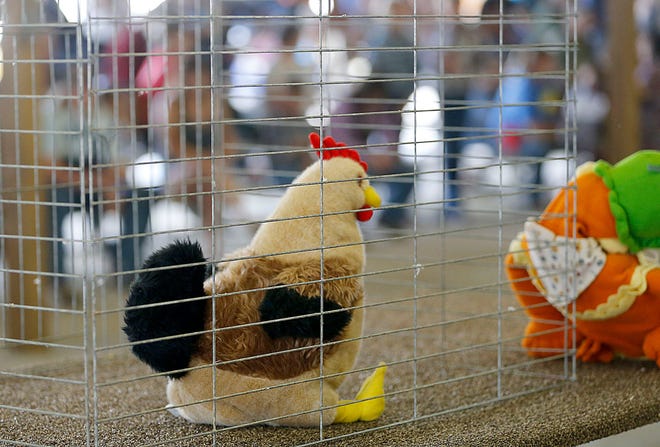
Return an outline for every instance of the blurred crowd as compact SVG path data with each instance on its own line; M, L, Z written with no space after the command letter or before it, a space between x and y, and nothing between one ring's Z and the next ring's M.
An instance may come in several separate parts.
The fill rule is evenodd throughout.
M52 44L53 57L61 62L52 66L50 94L41 111L43 128L54 131L42 139L42 153L61 166L77 166L87 153L95 173L94 204L119 210L114 232L123 234L124 270L135 268L143 233L180 228L211 228L220 205L230 212L233 198L246 187L288 184L311 160L306 134L317 128L362 151L376 181L385 191L385 208L380 214L380 225L397 228L409 225L411 196L417 176L438 181L425 198L421 187L414 200L434 201L459 216L466 158L490 160L502 157L527 161L526 176L514 180L531 188L544 182L541 160L554 151L565 152L567 129L576 123L579 160L598 158L609 104L604 81L609 68L606 1L578 0L577 29L570 28L566 0L455 0L433 1L391 0L253 0L231 1L169 0L148 12L149 19L131 15L129 2L102 1L92 15L126 20L98 20L86 27L83 46L69 28L63 27ZM639 62L636 75L650 122L657 116L658 67L660 7L651 0L636 0ZM70 186L78 182L71 171L56 171L57 203L79 203L82 192ZM164 210L165 222L155 223L154 197L174 198L183 211ZM65 24L68 19L55 1L45 5L46 20ZM565 79L573 61L566 54L576 34L579 45L574 78ZM645 127L644 142L649 147L658 147L657 121ZM94 52L90 68L74 62L87 54L75 54L78 48ZM90 152L71 142L81 133L89 136ZM539 207L543 198L532 191L525 205ZM54 218L61 228L68 208L61 207ZM575 99L566 95L575 81ZM214 192L225 191L222 201Z

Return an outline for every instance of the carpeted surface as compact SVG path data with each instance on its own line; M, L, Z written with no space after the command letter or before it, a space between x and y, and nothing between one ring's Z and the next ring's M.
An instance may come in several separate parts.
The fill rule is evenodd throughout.
M78 359L41 361L28 367L0 364L0 372L13 371L24 376L0 376L0 445L80 446L84 445L115 446L161 445L178 446L293 446L327 440L328 445L355 446L573 446L660 420L660 371L653 363L618 360L608 365L577 365L577 380L572 380L570 359L533 362L518 347L526 319L511 297L498 265L502 255L496 241L464 233L462 238L439 240L398 241L369 245L368 309L363 346L356 371L350 374L340 391L344 398L353 396L364 377L381 360L390 364L386 379L387 407L382 418L376 422L329 426L324 428L298 429L255 426L227 429L193 425L176 418L165 410L165 378L155 377L124 348L99 350L85 369L81 350ZM99 317L97 346L103 346L102 333L120 333L118 318L104 324ZM87 425L86 415L95 415L96 424Z
M412 418L412 395L405 393L389 396L385 415L377 422L330 426L323 429L323 436L331 440L328 445L357 446L462 446L466 445L573 446L660 420L660 371L652 364L633 361L618 361L609 365L579 365L578 380L550 389L484 406L437 415L421 421L387 428L388 424L396 424ZM319 441L319 429L276 428L259 426L215 431L209 426L192 425L174 417L164 410L164 378L155 378L98 388L96 411L101 419L126 415L126 418L99 422L98 427L90 427L90 437L98 436L100 446L132 446L156 443L178 446L212 446L214 437L218 445L247 446L291 446ZM39 415L4 409L0 411L0 440L11 440L40 445L65 446L85 446L87 429L84 421L61 416ZM38 408L81 415L85 413L84 386L18 379L0 381L0 402L23 408ZM112 356L99 359L102 368L96 379L101 383L119 377L128 378L148 374L148 370L130 356ZM418 392L418 417L444 411L452 397L452 391L438 389ZM481 377L470 382L456 384L453 399L464 399L469 392L490 387L489 377ZM51 377L70 377L83 373L80 365L60 366L47 370ZM388 393L394 390L403 378L390 375ZM337 437L361 431L362 433L339 440ZM154 409L159 411L142 414L134 414Z

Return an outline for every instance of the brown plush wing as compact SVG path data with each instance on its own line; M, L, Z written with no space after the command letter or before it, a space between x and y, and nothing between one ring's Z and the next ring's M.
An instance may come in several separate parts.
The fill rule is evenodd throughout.
M213 280L206 283L206 293L215 292L215 299L210 302L206 328L216 327L215 333L204 334L200 340L199 351L203 359L211 363L213 359L213 339L215 339L215 358L218 368L227 369L241 374L278 379L293 377L318 366L320 362L320 339L313 333L293 335L295 330L273 337L264 327L274 323L263 324L261 309L267 294L271 299L275 296L281 300L292 297L307 303L320 303L321 287L325 312L329 306L332 313L349 314L353 306L363 298L362 282L338 263L326 262L322 284L320 264L312 262L288 266L269 258L249 258L225 263ZM290 319L291 324L313 326L314 317ZM323 353L327 356L339 348L337 344L324 345ZM340 329L332 340L342 339ZM276 294L286 284L286 294ZM297 316L305 315L304 309L299 309ZM319 308L312 305L306 310ZM279 321L280 327L286 322ZM315 321L320 321L317 313Z

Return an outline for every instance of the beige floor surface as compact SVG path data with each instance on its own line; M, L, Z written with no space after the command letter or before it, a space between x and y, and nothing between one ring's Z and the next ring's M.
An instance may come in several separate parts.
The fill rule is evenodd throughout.
M327 440L329 445L437 446L484 445L548 446L577 445L660 420L660 372L654 364L622 360L609 365L577 365L577 380L570 380L572 363L564 359L533 363L518 346L526 318L510 294L501 269L502 252L517 229L517 225L469 229L469 224L446 233L410 238L367 230L369 265L366 280L369 299L363 347L356 372L349 374L341 392L349 398L372 367L382 360L390 364L386 382L387 408L382 418L376 422L301 429L255 426L230 429L191 425L165 411L164 377L155 377L129 353L120 332L122 296L106 289L95 319L96 347L84 355L81 321L59 322L70 331L57 341L80 349L29 349L13 346L0 349L0 372L18 372L22 377L0 375L0 436L0 445L32 445L77 446L96 441L101 446L169 445L176 446L232 445L241 446L293 446Z

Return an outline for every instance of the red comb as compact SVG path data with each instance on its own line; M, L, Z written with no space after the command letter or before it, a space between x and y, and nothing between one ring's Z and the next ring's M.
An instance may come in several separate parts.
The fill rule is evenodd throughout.
M320 137L317 133L313 132L308 135L313 148L317 149L317 154L320 158L322 155L323 160L328 160L337 157L341 157L348 158L357 162L361 165L366 172L368 167L367 163L360 159L359 153L353 149L346 148L345 142L336 142L332 137L328 136L323 139L322 146Z

